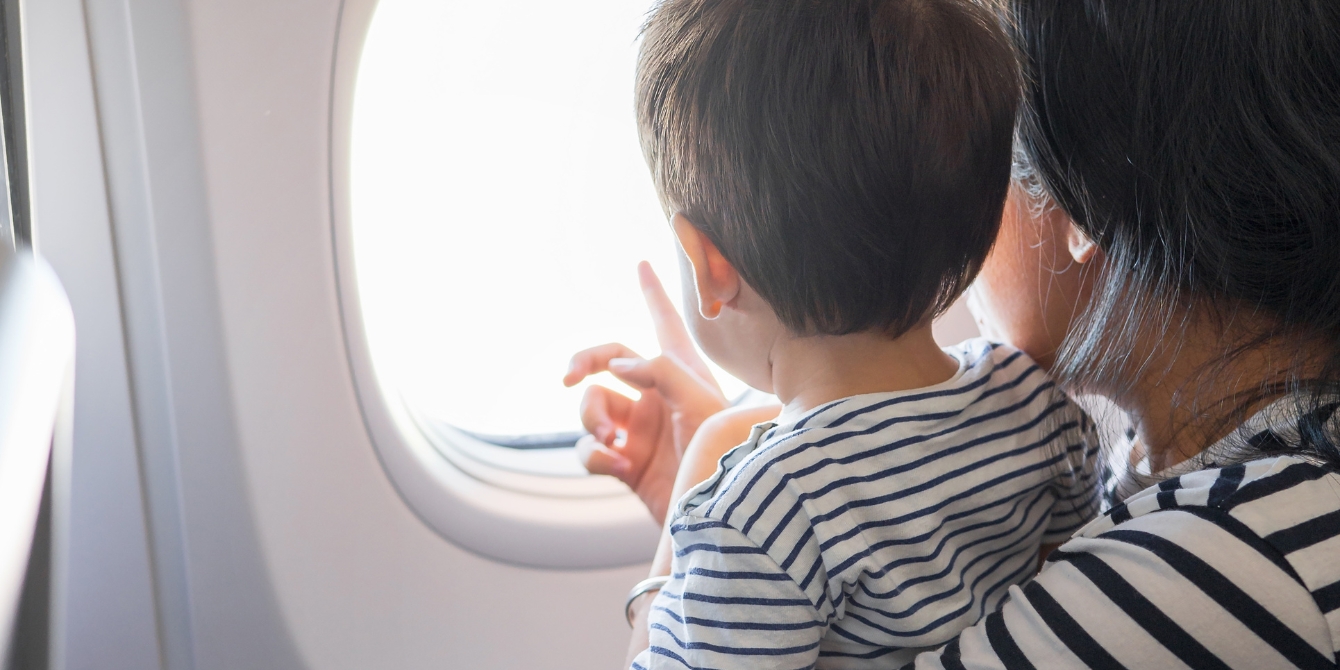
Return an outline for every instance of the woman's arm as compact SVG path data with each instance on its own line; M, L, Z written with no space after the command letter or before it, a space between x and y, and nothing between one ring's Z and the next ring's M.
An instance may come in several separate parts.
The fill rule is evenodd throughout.
M1004 605L940 650L919 655L912 667L921 670L953 669L1082 668L1249 667L1334 667L1328 623L1309 592L1282 567L1285 561L1248 535L1237 536L1242 524L1223 514L1201 510L1164 510L1136 518L1093 538L1078 538L1055 550L1041 574L1024 588L1012 587Z

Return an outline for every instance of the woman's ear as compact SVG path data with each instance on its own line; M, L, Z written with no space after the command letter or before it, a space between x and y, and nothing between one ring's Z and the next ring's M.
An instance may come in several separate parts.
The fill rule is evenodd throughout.
M1099 250L1098 246L1067 217L1067 237L1068 249L1072 258L1078 263L1083 264L1092 260Z
M672 227L681 247L692 269L698 300L698 310L704 319L716 319L724 306L734 300L740 291L741 280L736 270L724 257L712 241L681 213L675 213L671 220Z

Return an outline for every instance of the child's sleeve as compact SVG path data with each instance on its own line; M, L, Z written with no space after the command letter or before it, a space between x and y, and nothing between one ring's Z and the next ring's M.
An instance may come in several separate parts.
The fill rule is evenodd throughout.
M1073 533L1098 516L1101 511L1102 492L1098 474L1099 465L1102 454L1095 423L1079 407L1069 401L1062 419L1073 428L1061 432L1056 448L1061 454L1054 482L1055 501L1051 511L1051 519L1041 541L1045 544L1058 544L1069 540Z
M671 529L675 553L672 563L672 578L655 599L648 617L651 647L636 658L632 667L637 670L700 668L812 668L818 659L820 641L825 629L825 619L793 578L744 534L720 521L689 515L676 520Z

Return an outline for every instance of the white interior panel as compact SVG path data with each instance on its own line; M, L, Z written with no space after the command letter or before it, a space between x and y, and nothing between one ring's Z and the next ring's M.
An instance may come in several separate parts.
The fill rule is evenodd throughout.
M335 0L269 1L206 0L191 3L190 19L210 226L237 433L260 544L284 621L304 659L314 668L419 667L614 667L627 637L620 610L626 588L646 573L644 567L594 571L545 571L513 567L478 557L444 540L411 512L381 468L361 417L343 340L333 252L329 144L332 71L341 7Z
M342 9L340 0L46 0L24 3L35 221L40 250L48 255L71 296L79 335L71 539L57 668L89 668L586 668L617 665L627 636L621 610L625 589L645 574L645 565L599 570L538 570L493 561L455 545L415 515L385 473L360 412L342 322L333 237L330 140L333 67Z
M126 364L116 264L99 141L98 119L81 3L77 0L47 0L23 4L32 212L37 250L47 258L62 281L76 319L76 376L70 494L63 566L58 566L53 643L52 668L98 668L110 670L154 670L159 668L159 649L147 531L144 514L130 384Z

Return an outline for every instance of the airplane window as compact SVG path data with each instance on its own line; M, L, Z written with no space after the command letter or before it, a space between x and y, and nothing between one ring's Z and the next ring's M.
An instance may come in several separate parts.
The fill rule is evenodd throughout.
M638 147L632 101L636 38L650 0L455 2L439 0L381 0L363 48L354 103L351 166L353 247L366 332L377 369L418 414L511 446L554 446L580 428L576 410L583 388L563 389L560 380L572 352L608 341L621 341L647 356L658 351L636 281L636 262L649 259L678 301L678 272L673 241ZM729 397L745 387L717 370Z

